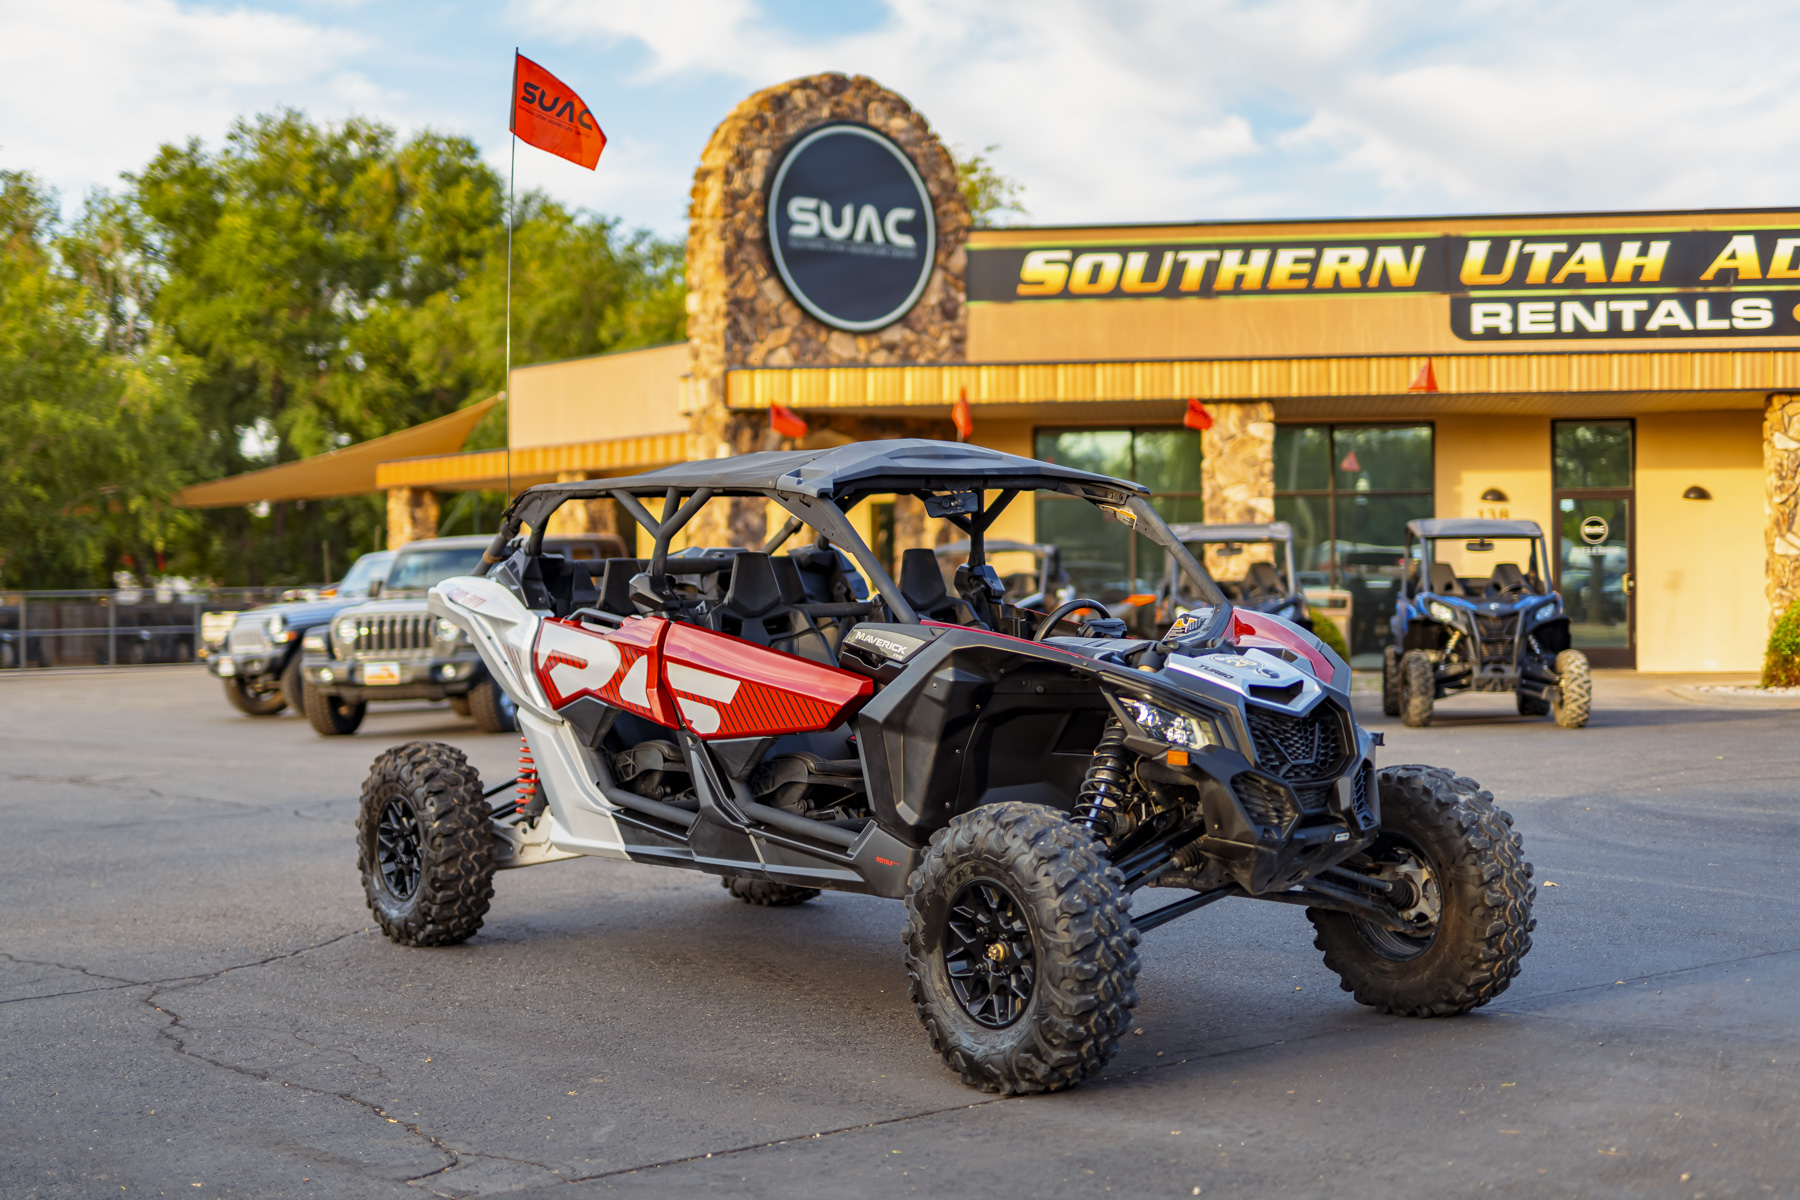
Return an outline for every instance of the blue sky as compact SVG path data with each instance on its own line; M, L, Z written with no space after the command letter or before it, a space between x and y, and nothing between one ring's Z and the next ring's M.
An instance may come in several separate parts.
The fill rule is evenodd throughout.
M492 0L488 3L297 0L228 4L181 0L0 1L0 167L30 169L60 190L67 205L146 161L160 143L196 136L215 143L234 117L291 105L320 118L372 115L408 131L427 126L471 135L498 168L506 169L505 105L512 46L519 46L581 91L612 139L595 174L521 146L519 183L668 236L680 236L691 173L712 126L749 91L797 75L832 69L869 74L908 96L953 146L999 146L994 161L1024 185L1030 223L1785 205L1800 201L1800 7L1778 3L1533 3L1529 0L1192 0L1186 3L1073 0L762 2L755 0Z

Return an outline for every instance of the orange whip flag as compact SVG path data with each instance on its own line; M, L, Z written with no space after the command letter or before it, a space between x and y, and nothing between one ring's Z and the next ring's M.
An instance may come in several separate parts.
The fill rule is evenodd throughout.
M967 397L966 388L960 390L959 397L952 407L952 421L958 433L958 441L965 441L972 436L974 428L970 406Z
M1201 402L1196 398L1192 398L1187 401L1186 410L1183 419L1183 424L1189 428L1204 432L1212 427L1214 419Z
M509 129L521 140L591 170L596 167L607 140L587 106L574 91L537 63L515 52L515 68Z
M790 409L780 404L773 404L770 410L770 426L776 433L785 438L796 439L804 438L808 431L808 425L801 417Z

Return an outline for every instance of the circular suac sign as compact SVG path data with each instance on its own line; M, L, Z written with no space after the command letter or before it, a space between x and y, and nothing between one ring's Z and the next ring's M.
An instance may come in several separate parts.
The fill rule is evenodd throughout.
M1591 545L1598 545L1606 540L1610 531L1608 523L1601 517L1594 515L1584 519L1580 527L1580 532L1584 540Z
M905 316L925 290L935 259L935 227L931 197L913 164L896 144L871 128L855 124L831 124L810 131L789 148L773 178L768 202L769 239L775 265L787 289L807 312L833 328L865 333L884 327Z

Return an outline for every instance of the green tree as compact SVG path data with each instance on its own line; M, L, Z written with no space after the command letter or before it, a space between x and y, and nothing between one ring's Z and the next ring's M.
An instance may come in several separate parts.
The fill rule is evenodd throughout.
M193 515L169 508L167 494L194 478L189 465L202 438L186 402L189 365L177 351L152 337L135 314L134 296L143 283L127 270L101 270L82 255L99 240L124 237L103 200L90 204L75 235L60 245L53 232L54 204L49 194L26 173L0 171L0 431L0 582L13 587L72 587L98 584L110 566L126 560L152 567L182 550L198 527Z
M1025 216L1027 211L1020 201L1024 186L997 171L989 157L1001 148L997 145L989 145L979 152L966 155L953 151L959 186L976 225L1006 225L1008 216Z

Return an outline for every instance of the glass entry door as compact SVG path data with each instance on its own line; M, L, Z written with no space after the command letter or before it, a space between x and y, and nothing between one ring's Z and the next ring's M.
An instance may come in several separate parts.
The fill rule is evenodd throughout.
M1557 511L1557 585L1570 618L1573 646L1584 651L1595 666L1635 668L1635 579L1633 518L1634 428L1630 420L1560 421L1553 423L1554 494Z
M1632 543L1630 497L1601 497L1590 495L1559 498L1559 587L1570 622L1574 647L1584 650L1595 666L1634 667Z

